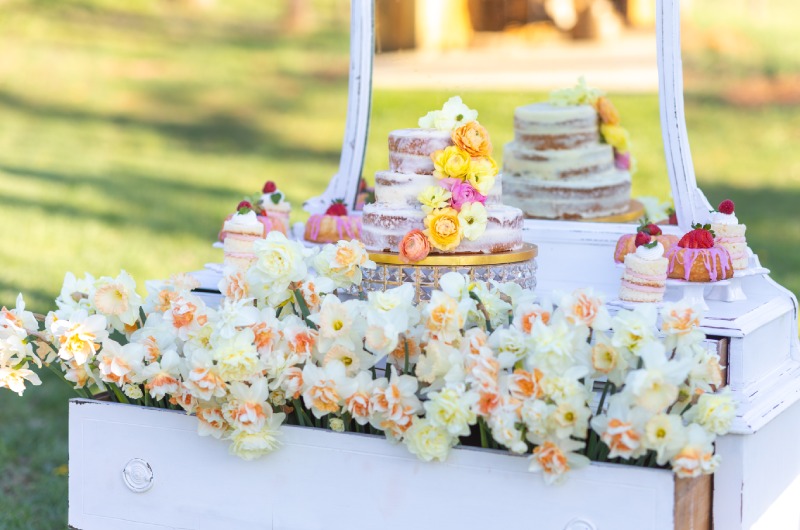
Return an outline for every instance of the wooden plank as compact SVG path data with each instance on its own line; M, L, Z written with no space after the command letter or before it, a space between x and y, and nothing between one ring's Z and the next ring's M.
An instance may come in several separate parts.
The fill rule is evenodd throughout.
M713 526L712 508L713 490L713 477L709 475L705 475L695 478L675 478L675 492L674 521L676 530L712 530Z

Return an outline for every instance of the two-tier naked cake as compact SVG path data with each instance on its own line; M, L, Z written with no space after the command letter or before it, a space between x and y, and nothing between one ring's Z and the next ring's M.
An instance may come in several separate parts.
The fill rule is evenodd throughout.
M464 105L456 96L446 103L442 110L434 111L420 119L420 128L395 130L389 134L389 170L377 172L375 186L375 203L365 205L362 222L362 240L368 250L375 252L399 252L410 257L409 261L417 261L429 253L496 253L519 249L522 245L523 216L521 210L502 204L502 185L495 162L491 157L491 143L485 129L476 121L477 113Z
M594 218L622 213L629 209L631 194L631 163L628 134L619 124L619 115L609 100L582 82L575 88L554 92L548 102L532 104L516 108L514 122L514 140L505 146L503 171L508 203L522 209L527 216L539 218L566 219Z

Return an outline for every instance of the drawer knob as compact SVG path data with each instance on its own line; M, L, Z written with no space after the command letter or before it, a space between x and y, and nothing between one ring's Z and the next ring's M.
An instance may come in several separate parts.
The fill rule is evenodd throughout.
M148 462L138 458L133 458L125 466L122 473L123 479L126 485L132 492L141 493L148 491L152 487L154 480L154 475L151 467Z
M572 520L565 526L564 530L596 530L596 527L590 522L584 519L577 518Z

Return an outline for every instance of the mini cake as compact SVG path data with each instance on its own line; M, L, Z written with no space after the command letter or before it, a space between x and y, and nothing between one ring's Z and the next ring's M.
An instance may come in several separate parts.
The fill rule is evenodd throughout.
M504 151L504 184L509 204L520 207L528 217L557 219L587 219L623 213L630 207L632 162L627 131L620 126L619 116L613 104L597 90L587 87L582 79L578 87L554 92L548 101L517 107L514 114L514 140L506 145Z
M734 203L730 200L726 200L719 204L718 211L712 213L712 218L711 227L715 234L716 243L727 250L730 254L734 270L743 270L748 268L749 257L745 235L746 229L746 225L739 223L734 211Z
M341 240L358 240L361 236L361 217L348 215L347 207L342 200L335 200L328 208L324 214L311 215L305 226L304 238L308 241L319 243L334 243Z
M669 261L668 274L669 278L680 279L693 282L713 282L730 278L734 275L730 255L726 249L721 246L715 245L714 236L709 225L702 226L698 224L693 226L694 229L683 236L678 243L669 249L665 255Z
M288 236L290 224L291 205L285 199L284 194L277 189L276 184L272 181L267 181L263 187L262 194L258 200L257 205L261 210L272 222L273 230L277 230Z
M635 252L627 254L624 259L625 269L622 278L619 296L621 300L633 302L648 302L653 303L662 301L666 288L667 270L669 262L664 256L664 246L657 240L645 232L638 232L635 239L636 247Z
M256 215L250 202L242 201L237 208L237 212L228 218L223 225L223 232L224 265L234 267L241 270L246 270L254 262L256 258L253 252L253 244L256 239L264 238L271 228L269 221L266 217Z
M619 263L623 263L626 255L636 251L637 245L635 244L638 234L645 233L651 236L664 246L664 252L668 251L673 245L677 243L679 238L676 236L663 234L661 229L655 223L648 223L644 219L638 228L636 234L625 234L619 239L615 248L614 257L615 262Z
M409 259L404 250L409 247L409 238L413 238L432 254L459 253L496 253L520 249L522 245L523 213L517 208L505 205L502 200L503 186L495 161L491 157L492 145L487 131L477 121L477 111L469 108L456 96L447 101L441 110L432 111L418 121L419 128L400 129L390 132L388 140L389 170L377 172L375 178L375 203L364 205L362 240L368 251L398 253ZM415 253L413 262L423 259L427 252Z

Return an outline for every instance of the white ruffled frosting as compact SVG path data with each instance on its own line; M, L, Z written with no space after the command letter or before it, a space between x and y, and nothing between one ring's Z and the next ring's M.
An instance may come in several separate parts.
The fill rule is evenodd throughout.
M285 195L281 192L277 191L275 192L262 194L260 201L261 207L266 210L277 211L290 211L291 206L285 199ZM277 204L273 202L271 196L276 193L280 195L280 200Z
M738 224L738 220L735 213L727 214L717 211L711 212L711 217L712 223L720 224L725 225L734 225Z
M657 241L657 244L652 248L648 248L644 245L640 245L636 250L635 254L643 260L648 261L654 261L663 257L665 249L661 243Z
M230 219L225 222L224 230L234 230L237 228L254 228L263 226L258 220L255 212L251 210L244 214L235 213Z

